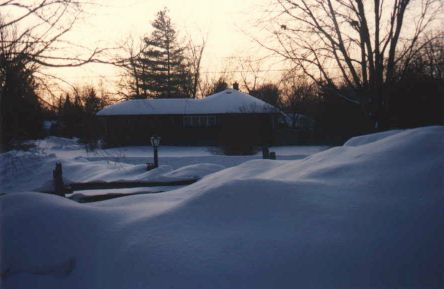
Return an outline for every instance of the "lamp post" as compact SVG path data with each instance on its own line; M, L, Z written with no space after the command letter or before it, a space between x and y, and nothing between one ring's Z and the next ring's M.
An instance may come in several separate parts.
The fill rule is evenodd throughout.
M154 161L154 167L157 168L158 166L158 147L160 143L161 137L157 136L152 136L150 139L152 147L153 147Z

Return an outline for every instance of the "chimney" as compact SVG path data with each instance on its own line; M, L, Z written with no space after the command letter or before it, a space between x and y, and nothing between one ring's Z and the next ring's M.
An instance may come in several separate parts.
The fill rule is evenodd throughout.
M239 90L239 83L238 82L234 82L233 85L233 89L238 90Z

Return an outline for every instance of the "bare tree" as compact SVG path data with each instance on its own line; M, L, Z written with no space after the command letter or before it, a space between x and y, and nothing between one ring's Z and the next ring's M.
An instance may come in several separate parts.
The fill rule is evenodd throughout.
M191 38L188 43L188 60L192 77L192 81L191 94L193 98L197 98L199 91L202 92L201 81L201 63L206 44L206 39L202 38L201 44L196 45Z
M68 41L62 37L71 30L83 12L83 7L86 2L81 0L50 0L24 1L4 0L0 2L0 13L1 17L0 30L3 31L7 30L15 32L8 34L8 38L2 39L2 45L5 52L8 48L15 55L26 56L25 61L45 67L71 67L80 66L94 61L98 62L97 55L104 50L96 49L90 52L86 57L68 56L66 52L66 47L81 49L86 49Z
M39 85L39 89L55 97L52 92L54 82L69 84L44 68L78 67L92 62L109 63L98 58L107 49L89 49L68 41L65 36L69 33L84 12L84 5L91 5L94 1L76 0L32 0L28 1L10 0L0 0L0 53L1 63L0 76L4 79L7 74L6 68L13 66L20 66L32 73L33 80ZM52 106L46 99L39 96L41 101L47 105Z
M260 75L262 70L263 63L261 59L255 59L251 57L247 57L243 58L239 58L238 61L239 69L238 69L241 80L243 85L247 90L250 95L253 90L254 92L259 84L260 79Z
M425 76L429 78L444 81L444 31L437 31L439 32L429 33L423 36L417 43L418 48L414 50L417 52L413 55L401 60L397 67L397 74L404 76L409 73L414 73Z
M66 48L87 50L68 41L64 37L73 27L83 11L83 4L87 3L80 0L32 0L28 1L10 0L0 0L0 89L1 111L0 117L1 127L1 144L6 146L15 139L33 137L37 135L41 118L41 103L52 105L40 96L43 89L51 94L50 80L57 78L43 69L45 68L70 67L80 66L87 63L98 62L97 56L103 51L98 49L88 52L86 57L82 57L78 54L74 55L69 55Z
M146 89L144 89L145 86L143 82L144 80L142 76L146 68L144 63L140 62L140 56L144 48L143 39L135 40L133 36L129 36L124 42L121 46L124 56L120 56L116 57L116 65L123 69L124 73L122 78L119 84L120 88L119 93L126 99L139 98L148 98L148 94Z
M284 74L281 80L280 84L283 96L282 99L282 106L284 111L291 116L291 127L295 128L297 125L298 117L305 115L314 119L318 116L321 109L322 99L314 82L294 74L293 72L289 72Z
M402 60L407 63L411 60L420 48L417 44L422 34L427 31L442 10L442 2L438 0L395 0L391 1L377 0L370 1L356 0L276 0L279 12L273 15L269 31L275 36L278 46L260 43L290 61L294 66L320 86L329 87L338 95L352 102L366 107L376 120L375 125L380 123L386 103L384 85L394 80L398 63ZM337 88L344 84L355 92L351 94L344 94Z

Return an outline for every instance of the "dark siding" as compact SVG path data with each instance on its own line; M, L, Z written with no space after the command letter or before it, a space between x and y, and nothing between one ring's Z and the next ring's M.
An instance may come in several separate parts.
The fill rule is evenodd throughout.
M145 145L149 144L149 138L153 135L158 135L162 137L161 143L167 145L222 145L235 142L240 143L248 142L254 145L270 144L273 137L273 119L277 116L273 114L226 114L222 115L216 115L217 122L214 126L191 127L184 125L183 119L183 115L149 116L112 116L102 117L104 124L104 139L108 145L112 146L133 145Z

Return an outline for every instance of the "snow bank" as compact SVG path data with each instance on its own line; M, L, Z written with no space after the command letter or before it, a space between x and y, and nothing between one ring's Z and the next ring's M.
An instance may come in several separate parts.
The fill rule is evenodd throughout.
M199 164L189 165L172 171L164 174L163 176L181 179L193 179L202 178L202 177L221 170L225 168L224 167L220 165L208 163L201 163Z
M81 147L78 142L79 142L79 138L73 138L71 139L53 136L48 136L48 137L42 140L34 141L34 142L40 149L47 150L76 150L80 148Z
M27 191L47 191L52 189L52 171L58 161L62 161L64 180L66 184L73 182L110 181L120 181L124 180L129 181L169 181L184 180L192 178L199 178L225 168L220 165L207 163L190 165L178 169L174 169L168 165L161 165L157 168L146 172L146 164L141 164L135 165L118 162L106 161L91 161L82 157L61 160L57 158L52 154L48 155L44 153L13 151L0 155L0 193L13 193Z
M345 143L344 146L357 146L366 144L377 141L396 134L402 131L400 130L388 130L390 131L386 131L372 134L355 137L352 138Z
M444 288L442 273L444 254L444 153L444 127L428 127L398 132L382 137L355 140L355 144L334 148L297 161L255 160L208 175L195 184L162 194L132 196L91 204L79 204L56 196L32 193L9 194L0 198L3 242L1 267L3 288L271 288Z
M75 139L69 139L57 137L49 137L42 140L28 142L34 147L28 151L11 151L0 155L0 193L7 193L50 189L52 185L52 172L56 162L61 162L63 166L63 171L66 182L107 181L127 180L164 181L175 180L192 177L201 177L227 167L234 166L249 160L261 158L261 154L250 156L230 156L220 155L216 148L200 147L185 147L161 146L159 152L161 167L146 173L146 163L152 160L152 147L139 146L118 148L100 149L89 152ZM289 146L272 148L277 154L279 159L301 159L306 156L326 149L326 147L312 146Z
M48 154L32 151L33 152L11 151L6 153L0 154L0 193L8 193L31 190L44 185L52 176L52 170L57 159L53 154Z

